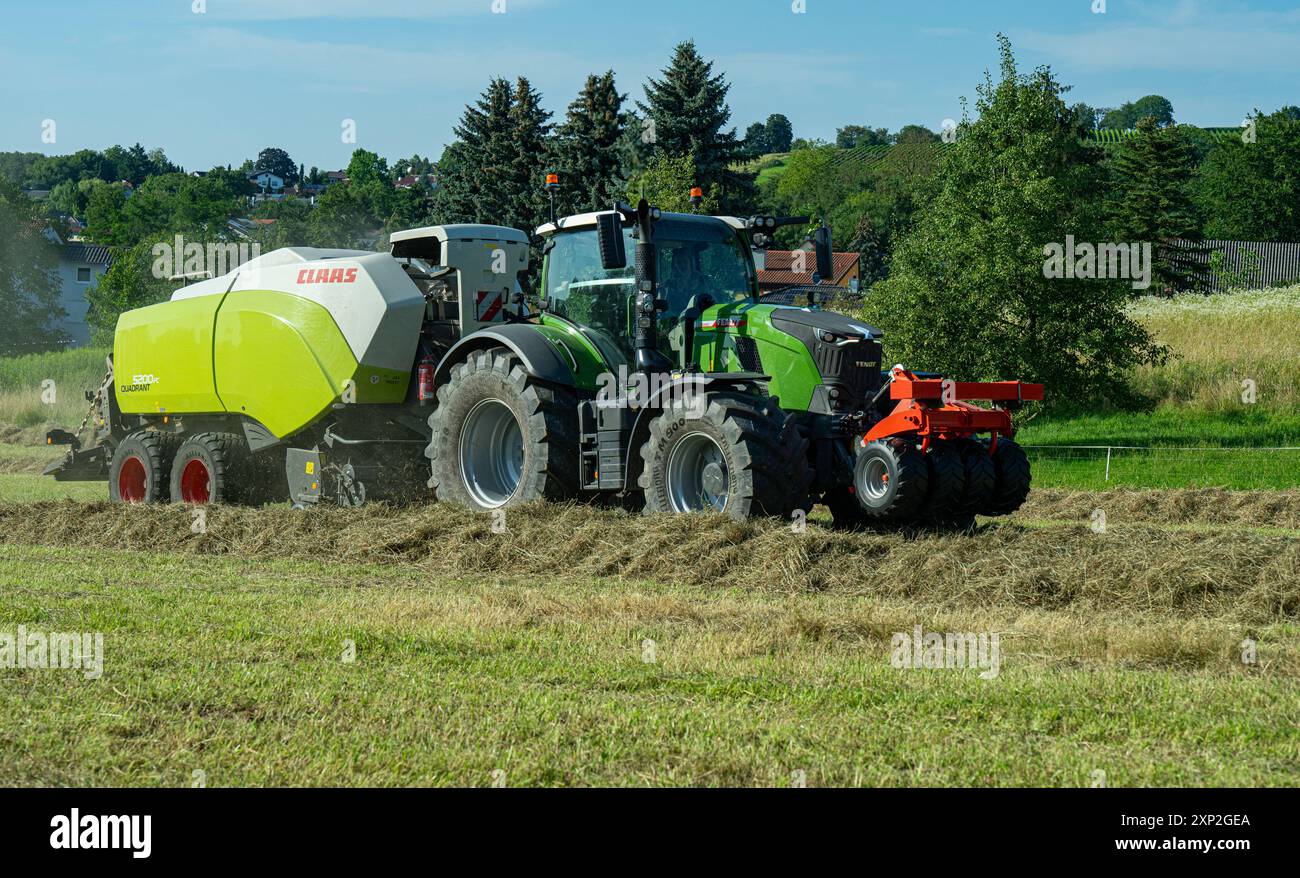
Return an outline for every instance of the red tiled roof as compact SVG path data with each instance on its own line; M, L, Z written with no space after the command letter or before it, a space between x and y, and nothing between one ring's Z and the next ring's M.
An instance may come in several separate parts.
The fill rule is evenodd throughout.
M810 285L816 268L816 258L814 253L807 251L784 251L768 250L765 259L765 269L758 271L759 287L771 288L795 285ZM858 262L859 254L835 252L833 256L835 275L833 279L822 279L837 286L841 284ZM802 253L807 271L801 272L792 271L797 253Z

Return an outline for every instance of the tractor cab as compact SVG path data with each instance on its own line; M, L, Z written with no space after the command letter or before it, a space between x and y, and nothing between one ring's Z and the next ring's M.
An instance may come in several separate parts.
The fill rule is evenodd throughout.
M742 223L731 218L664 213L655 225L657 295L665 305L657 316L661 352L677 363L682 342L683 316L690 309L703 310L711 306L756 301L758 293L757 274ZM541 292L547 312L578 325L612 365L632 362L636 313L636 276L631 262L619 268L603 268L597 228L599 214L593 213L566 218L539 228L538 233L546 239ZM624 249L630 253L637 243L632 223L623 222Z

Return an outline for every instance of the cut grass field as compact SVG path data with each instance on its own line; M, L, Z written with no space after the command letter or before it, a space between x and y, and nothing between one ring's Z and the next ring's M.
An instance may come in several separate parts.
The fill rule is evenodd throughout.
M1257 527L1259 519L1300 520L1300 494L1259 495L1231 506L1210 492L1169 505L1147 495L1042 495L1023 517L965 538L843 533L713 519L651 519L577 508L512 510L500 535L488 519L445 507L408 510L210 510L204 534L193 534L188 510L63 503L0 507L0 628L104 633L106 666L98 681L70 671L0 669L0 784L188 785L198 769L211 785L491 784L528 785L786 785L803 776L809 785L1090 785L1101 770L1110 785L1297 785L1300 776L1300 535ZM920 625L927 631L999 633L1000 674L988 680L974 670L902 670L890 665L892 635ZM1084 522L1097 505L1113 509L1108 533L1094 534ZM1241 641L1257 641L1258 663L1241 662Z

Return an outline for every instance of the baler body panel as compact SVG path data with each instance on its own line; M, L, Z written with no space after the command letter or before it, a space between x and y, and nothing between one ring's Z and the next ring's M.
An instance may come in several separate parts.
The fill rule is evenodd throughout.
M226 411L216 391L212 353L214 328L223 295L210 296L163 303L126 312L120 316L114 342L115 393L121 410L129 414L173 413L218 413Z
M171 301L122 314L115 339L116 385L122 411L129 414L235 414L255 419L280 438L309 426L341 399L358 404L399 404L407 397L424 310L424 297L391 255L379 253L287 249L276 251L241 265L232 276L179 290Z

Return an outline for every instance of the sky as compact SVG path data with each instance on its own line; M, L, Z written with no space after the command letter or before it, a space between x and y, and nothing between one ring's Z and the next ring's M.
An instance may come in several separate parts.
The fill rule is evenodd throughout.
M190 170L243 162L267 146L280 146L306 167L342 168L357 146L396 160L416 153L437 159L463 109L494 76L528 76L558 120L589 74L612 69L629 100L642 99L644 82L665 67L677 42L690 38L731 84L732 123L740 130L776 111L789 116L798 137L833 139L837 128L852 123L892 129L914 122L938 131L946 119L961 118L961 97L972 98L985 70L998 67L996 33L1010 37L1023 70L1046 64L1074 90L1066 98L1108 108L1155 92L1171 99L1178 120L1204 126L1238 125L1252 111L1300 103L1300 5L1291 0L631 0L0 0L0 149L55 154L139 142ZM348 120L354 124L355 144L343 140Z

